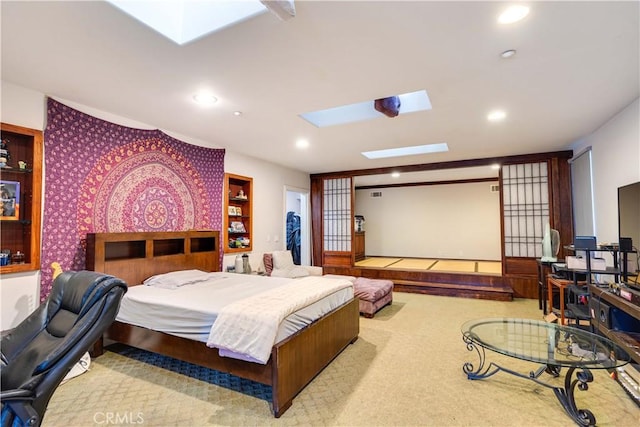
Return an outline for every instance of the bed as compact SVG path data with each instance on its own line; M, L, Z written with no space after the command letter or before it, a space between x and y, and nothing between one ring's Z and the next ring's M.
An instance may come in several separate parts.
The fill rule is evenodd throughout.
M271 349L270 356L266 364L220 356L217 348L209 348L204 342L117 321L113 324L96 345L93 352L96 357L103 353L103 342L109 344L115 342L157 353L261 383L272 387L272 412L277 419L291 406L293 398L347 346L356 341L359 331L359 308L357 298L352 298L288 337L276 343ZM213 272L219 271L219 233L215 231L183 231L173 232L93 233L87 235L87 253L86 268L119 277L131 287L141 284L144 280L152 276L173 271L194 269Z

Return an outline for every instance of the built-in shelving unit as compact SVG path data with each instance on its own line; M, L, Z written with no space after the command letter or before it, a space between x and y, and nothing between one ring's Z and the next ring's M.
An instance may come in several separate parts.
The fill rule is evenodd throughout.
M223 211L224 225L223 235L224 241L224 253L244 252L252 250L252 213L253 191L253 179L249 177L226 173L224 183L224 213Z
M1 137L3 144L3 151L0 157L7 160L0 169L0 178L2 189L2 211L0 215L0 251L8 253L6 265L0 265L0 274L40 270L40 237L43 140L41 131L14 125L1 123Z

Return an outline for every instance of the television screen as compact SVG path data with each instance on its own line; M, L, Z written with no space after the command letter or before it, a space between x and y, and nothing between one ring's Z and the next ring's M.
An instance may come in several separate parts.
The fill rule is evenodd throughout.
M640 182L624 186L618 188L618 208L619 230L619 243L623 246L625 240L630 238L634 248L640 247ZM637 254L628 254L630 260L634 260L629 263L631 268L628 270L637 270Z

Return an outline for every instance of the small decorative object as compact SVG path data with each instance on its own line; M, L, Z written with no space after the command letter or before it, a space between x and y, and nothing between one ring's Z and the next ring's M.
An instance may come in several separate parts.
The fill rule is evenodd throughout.
M12 255L11 258L12 264L24 264L25 260L24 253L20 252L22 251L18 251Z
M4 252L3 252L1 253L0 254L0 266L5 266L9 264L9 254Z
M242 208L240 207L235 207L235 215L238 216L242 216Z
M4 220L19 220L20 195L20 183L12 181L0 181L0 216Z
M250 265L249 262L249 257L246 253L242 255L243 265L243 273L246 274L251 274L252 270Z
M11 156L8 149L9 141L8 139L2 139L0 143L0 168L4 168L5 167L10 168L7 164L7 163L11 158Z
M235 216L236 214L236 207L234 206L228 206L228 215L231 216Z
M246 232L246 230L243 223L239 221L235 221L231 222L231 227L232 231L238 233L242 233Z
M240 189L237 195L237 198L244 199L248 198L247 197L243 190L241 189Z
M27 163L24 161L18 161L19 169L21 170L25 170L27 166Z
M243 268L243 259L241 255L237 255L235 259L235 272L237 273L241 273L244 271Z

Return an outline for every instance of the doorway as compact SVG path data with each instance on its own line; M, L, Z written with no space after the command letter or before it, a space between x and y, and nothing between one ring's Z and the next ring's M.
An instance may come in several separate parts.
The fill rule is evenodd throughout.
M285 186L285 208L284 213L285 229L285 245L286 249L291 250L294 259L294 263L300 265L311 265L311 260L310 245L309 190Z

